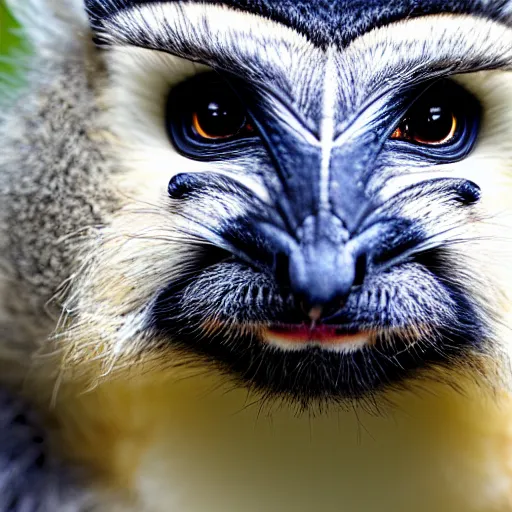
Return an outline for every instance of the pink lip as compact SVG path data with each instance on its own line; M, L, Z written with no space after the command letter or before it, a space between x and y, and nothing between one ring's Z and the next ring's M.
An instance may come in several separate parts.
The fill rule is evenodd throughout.
M309 343L326 344L330 344L351 343L365 335L365 333L359 332L350 332L336 327L323 325L312 327L305 325L274 325L267 329L267 337L280 340L287 343L305 344Z

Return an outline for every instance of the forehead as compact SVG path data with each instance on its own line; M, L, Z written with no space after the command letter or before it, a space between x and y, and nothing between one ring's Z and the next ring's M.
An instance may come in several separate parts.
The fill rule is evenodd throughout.
M303 34L316 46L325 46L331 44L339 46L346 46L357 37L371 29L385 25L401 19L409 19L420 16L445 13L472 14L499 20L511 19L512 3L508 0L221 0L202 0L202 4L220 4L277 21ZM137 6L162 3L162 0L110 0L106 2L102 0L86 0L86 4L95 24L118 10ZM178 0L167 0L167 4L185 4Z
M364 34L345 47L335 45L317 46L302 34L275 21L222 6L208 4L167 2L151 3L123 8L104 18L97 33L106 44L140 46L169 53L208 65L217 70L232 73L256 87L276 105L285 105L286 109L281 112L290 122L294 119L287 114L296 114L296 120L314 131L325 110L325 90L331 95L330 106L336 108L338 119L348 119L367 105L377 107L391 95L422 81L450 74L509 66L512 62L512 29L487 19L465 15L440 15L415 18L379 28Z

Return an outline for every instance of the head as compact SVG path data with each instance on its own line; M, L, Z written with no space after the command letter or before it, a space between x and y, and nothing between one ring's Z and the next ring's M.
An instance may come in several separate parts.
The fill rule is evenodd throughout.
M504 364L509 346L509 274L512 152L512 5L501 1L350 2L243 2L117 1L86 0L91 30L83 40L95 39L88 53L102 63L101 76L92 93L104 130L95 135L110 144L105 156L111 170L102 179L112 198L101 214L101 224L72 242L71 279L66 282L67 321L61 325L66 364L99 361L103 373L194 364L227 375L243 386L305 404L355 399L436 375L448 378L460 368L486 369L483 361ZM90 226L76 221L69 233Z

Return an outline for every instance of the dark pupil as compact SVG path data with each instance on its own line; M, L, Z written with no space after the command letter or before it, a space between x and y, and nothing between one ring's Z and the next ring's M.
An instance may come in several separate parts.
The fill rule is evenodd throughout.
M442 106L426 106L418 109L410 118L408 123L409 135L412 138L421 142L432 143L442 141L448 137L452 129L453 122L452 113L449 108Z
M234 135L242 129L246 121L244 112L241 106L235 102L226 98L218 98L204 104L197 112L198 121L203 131L210 136L219 137L228 137Z

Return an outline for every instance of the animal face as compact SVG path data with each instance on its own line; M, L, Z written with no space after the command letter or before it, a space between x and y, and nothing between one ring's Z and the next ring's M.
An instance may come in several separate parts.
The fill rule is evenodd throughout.
M72 361L91 359L91 347L82 342L96 332L94 354L109 370L124 366L194 364L207 365L264 394L308 403L359 398L432 372L446 371L507 350L502 328L507 316L507 251L510 243L501 236L509 227L508 183L512 157L512 31L505 23L456 14L416 17L355 34L339 26L337 39L321 31L311 33L231 8L190 3L146 3L115 8L92 1L89 5L98 43L104 48L108 65L103 101L119 170L111 178L121 203L107 223L81 249L84 259L71 290L68 306L72 312L66 333Z

